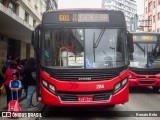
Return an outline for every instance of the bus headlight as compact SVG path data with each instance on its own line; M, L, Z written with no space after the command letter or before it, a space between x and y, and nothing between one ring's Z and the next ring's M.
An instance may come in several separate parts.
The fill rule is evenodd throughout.
M52 85L46 81L44 80L42 80L42 83L45 88L51 92L55 94L56 94L56 89L54 85Z
M43 80L42 79L42 83L46 88L48 86L47 82Z
M55 90L56 91L54 86L50 84L49 85L49 90L53 93L55 94Z
M119 83L115 85L115 91L116 91L121 87L121 83Z
M120 90L127 84L128 78L125 78L125 79L116 84L114 88L114 93L116 93Z
M122 86L124 86L127 82L127 78L122 81Z
M160 74L157 74L156 77L159 78L160 78Z

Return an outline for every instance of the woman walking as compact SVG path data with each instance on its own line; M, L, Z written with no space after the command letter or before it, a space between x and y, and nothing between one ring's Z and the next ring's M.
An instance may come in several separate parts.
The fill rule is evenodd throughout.
M36 62L34 58L32 58L28 59L28 60L24 68L24 69L23 73L25 78L24 79L24 84L23 82L24 86L28 87L27 88L27 109L33 108L34 107L32 103L32 97L34 92L36 88L36 80L33 78L32 73L36 73Z
M11 61L10 64L10 66L7 70L4 76L5 81L4 85L5 84L6 91L7 97L7 107L9 102L10 102L11 98L11 91L9 87L9 84L11 80L13 80L12 74L13 70L17 70L17 65L16 61Z

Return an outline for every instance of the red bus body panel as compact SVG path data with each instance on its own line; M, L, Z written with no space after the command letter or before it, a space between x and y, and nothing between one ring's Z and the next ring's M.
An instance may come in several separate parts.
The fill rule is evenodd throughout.
M77 92L81 92L85 93L86 92L88 93L105 91L109 90L113 90L115 85L116 84L120 81L124 79L128 76L128 70L127 70L121 74L120 77L118 76L115 78L111 80L95 81L88 82L84 81L85 82L61 81L57 80L49 76L42 71L40 71L41 79L43 79L52 85L54 85L56 89L56 91L62 91L75 93ZM40 89L42 100L43 103L48 105L59 106L78 106L99 105L109 105L122 104L129 101L129 91L128 89L129 85L128 83L119 91L111 96L109 100L97 101L61 101L61 99L53 93L46 89L42 83L41 81L40 84ZM96 86L99 85L104 85L104 88L97 89Z
M160 77L157 77L157 75L140 75L135 73L131 71L129 71L130 76L129 79L129 86L137 86L141 87L148 86L159 87L160 85Z

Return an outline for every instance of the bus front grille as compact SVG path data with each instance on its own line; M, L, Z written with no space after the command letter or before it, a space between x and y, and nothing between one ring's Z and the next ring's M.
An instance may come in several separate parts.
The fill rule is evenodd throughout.
M93 97L93 101L108 101L110 98L112 94L112 92L107 92L109 93L97 93L91 94L93 93L88 94L90 93L87 94L83 93L82 94L76 93L78 94L74 93L70 94L65 93L67 94L62 93L58 93L58 95L61 100L61 101L65 102L69 102L78 101L78 96L92 96Z
M139 81L140 84L154 84L156 82L154 81Z
M67 80L66 81L72 80L76 80L80 81L81 80L85 81L90 80L109 80L117 76L116 74L112 73L102 73L98 72L92 73L89 72L85 73L84 72L78 73L71 73L67 72L69 73L57 73L55 77L57 80L65 80L63 81Z
M144 75L155 75L160 73L160 68L138 68L130 67L130 69L131 71L137 73L135 74Z

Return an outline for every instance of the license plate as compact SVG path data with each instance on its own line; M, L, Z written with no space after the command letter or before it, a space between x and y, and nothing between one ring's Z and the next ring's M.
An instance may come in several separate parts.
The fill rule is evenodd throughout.
M78 96L78 101L82 101L80 102L87 101L93 101L93 96Z

